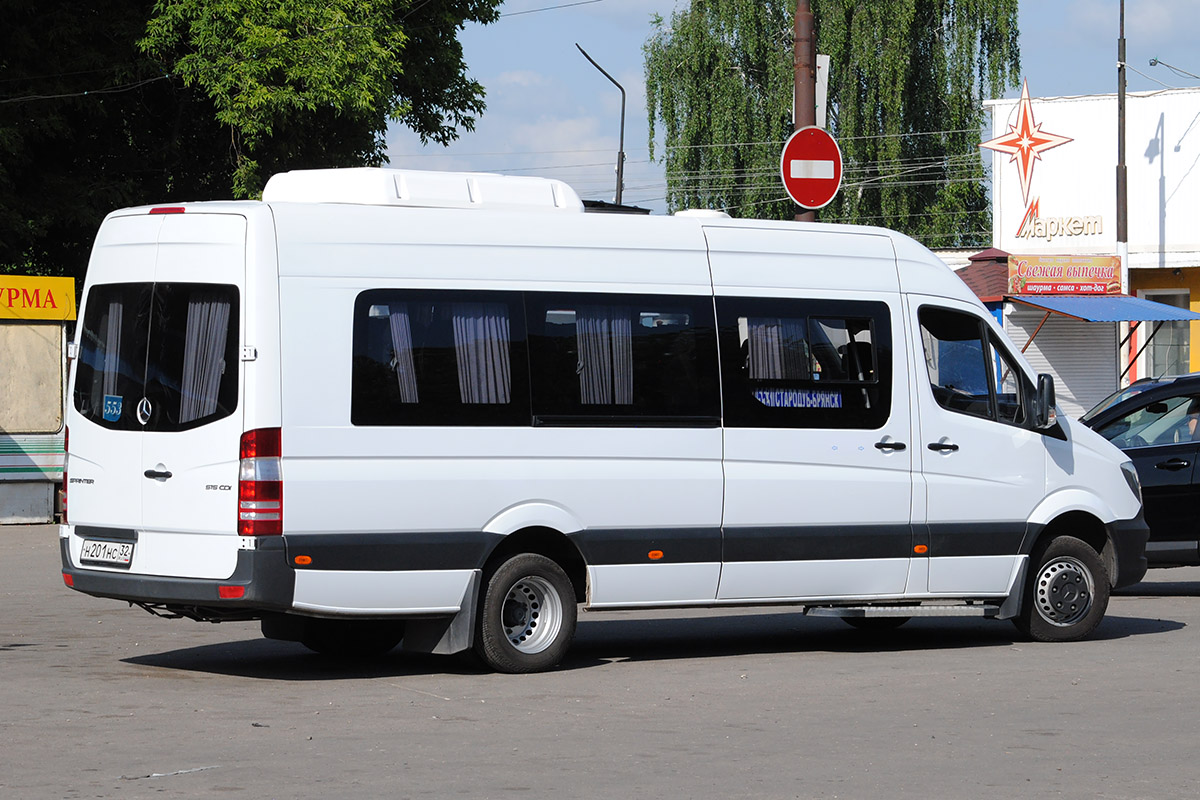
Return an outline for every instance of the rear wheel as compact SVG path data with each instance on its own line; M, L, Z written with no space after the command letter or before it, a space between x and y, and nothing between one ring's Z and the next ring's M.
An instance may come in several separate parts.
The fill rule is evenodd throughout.
M482 600L475 644L476 652L488 666L498 671L510 673L536 672L551 668L560 662L571 642L576 627L577 611L574 589L567 575L557 563L544 556L526 553L513 557L501 564L488 580Z
M384 655L396 647L403 637L404 622L385 620L340 620L313 618L308 620L300 639L301 643L311 650L326 656L350 659Z
M1109 577L1097 552L1080 539L1068 536L1059 536L1035 552L1031 557L1022 612L1014 621L1018 629L1035 640L1047 642L1075 641L1084 638L1093 632L1103 618L1109 599Z

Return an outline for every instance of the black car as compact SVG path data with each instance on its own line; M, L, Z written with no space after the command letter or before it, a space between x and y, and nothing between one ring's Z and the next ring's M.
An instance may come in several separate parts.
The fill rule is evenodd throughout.
M1200 454L1200 372L1183 376L1141 380L1109 396L1081 417L1081 421L1123 450L1133 461L1142 485L1145 518L1151 531L1146 553L1150 567L1162 567L1200 564L1200 471L1196 467Z

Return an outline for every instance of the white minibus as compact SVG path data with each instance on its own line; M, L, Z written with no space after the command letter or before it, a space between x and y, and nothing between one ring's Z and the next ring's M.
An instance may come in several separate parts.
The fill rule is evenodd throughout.
M157 614L209 621L259 620L264 634L332 654L475 651L487 666L510 673L543 670L560 663L574 635L578 610L789 605L865 628L888 628L922 615L1006 618L1037 641L1087 637L1104 615L1110 590L1142 579L1146 536L1136 472L1120 451L1082 425L1054 413L1053 383L1035 374L968 288L933 253L901 234L874 228L732 219L709 211L657 216L588 213L568 185L546 179L366 168L289 172L272 177L260 202L210 202L126 209L109 214L96 235L71 362L66 515L60 533L64 582L82 593L131 602Z

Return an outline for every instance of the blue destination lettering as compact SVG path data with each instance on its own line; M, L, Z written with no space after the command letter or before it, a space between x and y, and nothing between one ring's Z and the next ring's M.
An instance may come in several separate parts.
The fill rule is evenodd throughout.
M841 391L825 390L758 390L753 393L756 400L766 406L776 408L804 408L839 409L843 407Z

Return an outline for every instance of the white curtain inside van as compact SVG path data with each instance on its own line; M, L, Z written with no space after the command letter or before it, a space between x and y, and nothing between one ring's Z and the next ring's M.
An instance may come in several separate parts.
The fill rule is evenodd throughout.
M580 377L581 404L631 405L633 401L633 373L631 309L626 306L580 306L576 312L576 333L579 362L577 369Z
M181 425L216 412L221 378L226 365L224 360L231 306L229 301L213 293L198 292L189 300L188 307L179 417Z
M418 403L418 389L413 356L413 344L410 319L407 304L389 304L389 318L392 347L392 356L390 365L397 377L401 403L410 404Z
M810 366L804 319L764 318L748 318L749 376L751 380L783 380L808 379Z
M510 324L507 305L499 303L452 303L452 313L454 340L461 402L472 404L508 404L511 398L511 369L509 356Z
M119 361L121 350L121 334L123 319L123 304L118 300L109 302L105 329L102 390L104 395L117 395L117 379L119 372Z

